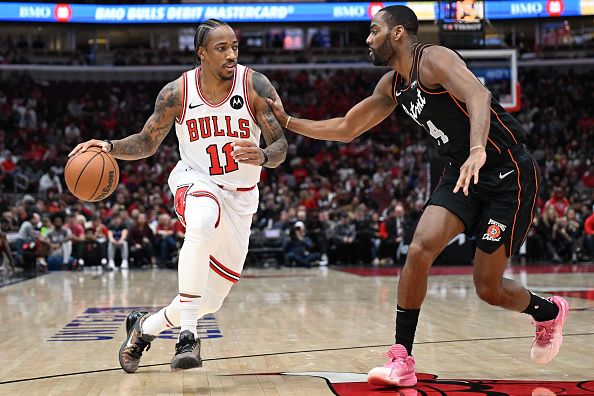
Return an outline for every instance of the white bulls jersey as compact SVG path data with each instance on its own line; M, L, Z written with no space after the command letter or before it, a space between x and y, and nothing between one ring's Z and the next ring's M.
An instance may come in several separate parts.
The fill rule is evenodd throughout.
M231 144L237 139L248 139L259 145L260 138L260 129L249 106L248 77L249 69L242 65L237 64L230 91L220 103L209 103L202 93L200 86L200 67L183 73L184 93L183 112L180 119L176 119L176 132L179 143L180 156L183 163L202 174L211 177L214 183L230 188L248 188L256 185L260 179L261 167L235 162L232 156L233 148Z

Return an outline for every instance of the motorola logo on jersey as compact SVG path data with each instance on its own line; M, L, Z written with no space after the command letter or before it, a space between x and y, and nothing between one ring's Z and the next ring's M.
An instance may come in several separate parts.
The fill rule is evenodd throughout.
M234 95L230 100L230 104L233 109L238 110L242 108L244 104L244 101L242 97L238 95Z

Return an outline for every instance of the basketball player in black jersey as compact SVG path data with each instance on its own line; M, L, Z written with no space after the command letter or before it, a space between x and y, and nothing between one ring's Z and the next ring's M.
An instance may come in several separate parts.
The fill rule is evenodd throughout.
M536 326L536 335L532 344L531 359L543 365L555 357L562 342L562 328L569 312L567 302L560 297L543 298L529 292L519 283L503 277L509 258L522 244L532 220L538 193L539 171L534 159L524 146L525 132L517 121L505 111L471 72L457 53L445 47L417 42L418 20L413 11L405 6L390 6L379 11L372 20L367 41L373 64L393 69L381 78L372 95L354 106L344 117L318 121L294 118L286 114L279 99L269 102L280 124L297 133L313 138L348 142L381 122L399 105L414 120L433 137L439 154L449 162L439 183L425 208L409 248L407 259L399 279L395 343L388 352L389 360L385 365L369 371L368 380L371 384L407 387L416 385L415 364L411 352L421 305L426 295L428 272L434 260L453 237L462 232L476 235L478 242L474 263L473 279L478 296L489 304L531 315Z

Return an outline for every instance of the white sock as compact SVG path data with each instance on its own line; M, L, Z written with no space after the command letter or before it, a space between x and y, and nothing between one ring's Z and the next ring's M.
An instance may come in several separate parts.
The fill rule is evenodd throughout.
M146 334L154 334L152 333L148 333L149 326L159 333L169 328L180 326L180 307L179 296L178 294L167 307L163 308L159 313L164 310L164 320L151 317L147 318L143 324L143 331ZM198 320L205 316L205 315L214 313L218 311L222 305L231 287L230 286L222 289L223 290L217 290L222 294L216 294L209 290L200 305L198 313ZM150 326L146 323L151 321Z
M172 327L180 327L180 312L179 308L180 304L179 299L180 295L176 295L173 299L169 305L165 307L165 315L168 322Z
M200 307L201 297L191 297L179 296L180 326L181 326L180 333L187 330L192 332L196 340L198 338L197 333L197 323L199 312Z
M149 316L142 324L142 333L150 335L155 336L167 329L173 327L167 320L165 311L167 307L161 308L161 310L154 314Z

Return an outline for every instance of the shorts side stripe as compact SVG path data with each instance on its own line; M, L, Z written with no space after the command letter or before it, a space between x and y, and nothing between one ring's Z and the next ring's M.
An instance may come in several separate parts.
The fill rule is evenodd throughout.
M531 162L534 170L535 184L535 190L532 207L531 210L530 218L530 222L527 227L526 232L522 240L522 244L524 242L532 224L532 223L534 216L534 210L535 204L537 200L539 187L538 181L538 177L536 167L534 163L534 161L531 157Z
M518 205L516 211L514 215L514 220L511 233L509 251L509 256L510 258L513 252L513 246L514 238L513 240L515 226L518 212L519 212L520 207L521 203L521 193L522 189L520 179L520 170L517 163L513 157L513 156L510 150L509 149L507 150L510 156L516 167L517 173L517 180L519 189L518 194Z

